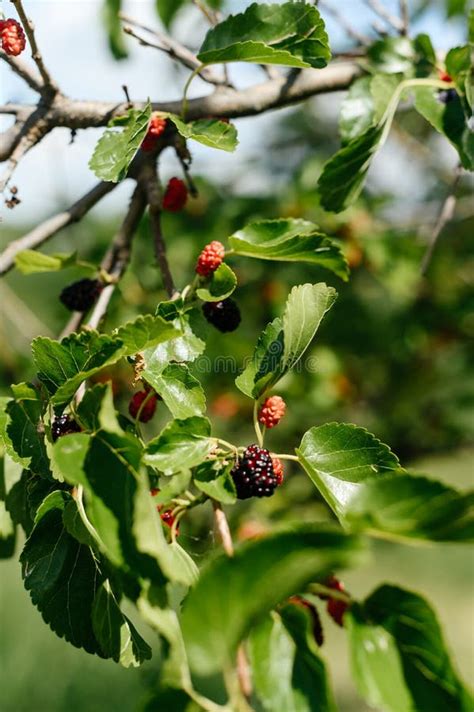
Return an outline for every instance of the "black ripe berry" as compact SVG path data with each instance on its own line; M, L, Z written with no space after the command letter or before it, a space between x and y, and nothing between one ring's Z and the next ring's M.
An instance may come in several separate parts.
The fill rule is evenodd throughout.
M253 496L260 497L268 497L272 495L278 485L278 480L274 473L273 464L269 451L255 444L247 447L237 464L233 469L231 473L237 490L237 495L239 499L246 499Z
M438 93L437 98L438 102L443 104L447 104L455 100L458 96L456 90L452 88L446 90L442 90Z
M216 302L206 302L202 308L206 320L220 331L224 333L236 330L240 323L241 319L240 311L236 302L229 298L222 301Z
M60 437L69 434L81 432L80 426L68 415L62 415L55 418L51 426L51 432L52 440L55 441Z
M89 310L95 303L103 288L103 284L99 281L86 278L75 282L63 289L60 295L60 300L66 308L72 311L84 312Z

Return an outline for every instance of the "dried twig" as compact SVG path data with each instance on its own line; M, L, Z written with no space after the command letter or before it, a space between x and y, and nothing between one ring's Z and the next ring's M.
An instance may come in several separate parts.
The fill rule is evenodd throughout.
M58 88L47 69L44 62L36 41L34 26L32 22L27 16L22 4L22 0L11 0L17 11L30 44L33 59L37 67L43 81L43 86L42 91L57 92Z
M147 192L149 207L150 221L153 234L156 258L162 277L164 286L169 297L172 298L177 294L166 253L166 247L163 236L161 226L161 191L156 171L156 166L150 163L144 170L144 183Z
M0 275L7 273L14 265L16 255L20 252L27 249L36 249L50 239L65 227L81 219L106 195L116 187L115 183L101 182L65 211L54 216L36 227L26 235L10 243L0 255Z
M423 258L420 269L421 276L425 274L429 266L439 237L444 228L453 218L456 206L457 199L455 193L462 175L462 168L459 166L456 171L455 179L452 184L450 192L443 203L436 222L431 233L426 251Z

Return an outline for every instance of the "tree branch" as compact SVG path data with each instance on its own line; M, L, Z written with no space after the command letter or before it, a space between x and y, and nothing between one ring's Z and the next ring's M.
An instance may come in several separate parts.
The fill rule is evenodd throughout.
M400 0L400 13L402 25L400 32L403 35L407 35L409 30L409 25L410 21L408 4L407 0Z
M173 298L177 292L171 272L166 253L166 247L163 236L161 226L161 191L156 171L156 166L151 163L144 168L143 177L143 181L147 192L149 207L150 221L154 239L155 252L156 260L162 276L164 286L169 297Z
M42 94L46 90L54 93L58 91L58 88L52 79L45 65L37 44L35 35L34 26L32 22L27 16L22 4L22 0L10 0L15 7L20 18L26 34L28 38L32 53L32 57L37 67L43 81Z
M18 76L22 78L34 91L41 93L43 89L43 85L40 76L35 73L25 62L18 58L7 54L4 50L0 49L0 58L6 62Z
M14 265L16 255L20 252L27 249L36 249L50 239L65 227L81 219L106 195L116 187L116 183L101 182L64 212L58 214L47 220L22 237L10 243L0 255L0 276L8 272Z
M88 327L97 329L107 310L117 284L127 268L130 258L132 240L145 210L147 202L145 192L142 186L137 184L131 199L127 213L123 221L101 263L101 270L106 272L112 281L102 291L95 305L87 322ZM84 313L75 311L63 331L60 339L79 329L84 317Z

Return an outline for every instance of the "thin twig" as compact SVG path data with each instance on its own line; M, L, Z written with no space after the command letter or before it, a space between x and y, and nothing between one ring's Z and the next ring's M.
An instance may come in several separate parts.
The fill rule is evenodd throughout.
M8 64L16 74L22 78L33 90L39 93L43 92L43 86L41 77L34 72L28 65L19 58L9 55L0 48L0 58Z
M233 557L234 553L234 548L231 534L227 518L223 510L220 502L213 500L214 519L216 530L219 535L224 550L228 557Z
M130 259L131 245L134 236L145 210L147 203L145 193L141 185L137 185L131 199L129 208L123 221L102 261L100 268L106 273L111 281L103 290L92 311L87 323L90 328L97 328L105 314L117 284L125 271ZM61 339L77 330L82 322L84 314L79 312L74 312L61 335Z
M401 19L395 15L389 12L383 3L379 0L364 0L365 4L371 8L375 14L376 14L381 18L389 25L398 32L401 32L403 28L403 24Z
M347 20L344 15L327 0L319 0L318 7L323 7L329 15L330 14L344 30L348 36L352 38L362 45L368 45L372 42L370 38L357 30Z
M169 297L173 298L177 292L174 283L166 253L166 247L162 233L161 222L161 191L156 171L156 166L150 163L144 170L144 185L145 183L148 199L150 220L154 241L156 260L162 276L164 286Z
M34 26L32 22L27 16L22 4L22 0L11 0L12 4L14 5L21 20L23 27L28 38L32 53L32 57L42 78L44 85L44 89L54 92L58 91L58 87L52 79L45 65L36 41Z
M106 195L116 187L116 183L101 182L65 211L50 218L22 237L10 243L0 255L0 276L6 273L14 266L16 254L27 249L36 249L50 239L65 227L80 220Z
M46 116L48 109L44 106L38 105L38 108L24 121L18 120L16 128L18 133L13 145L13 150L12 150L3 173L0 179L0 194L4 191L8 184L21 158L34 146L38 144L51 128L48 120Z
M410 21L408 4L407 0L400 0L400 13L402 25L400 32L401 35L408 35L409 29L409 25Z
M200 0L192 0L192 2L195 6L204 16L209 23L213 26L219 23L218 16L210 11Z
M119 16L122 21L128 24L123 28L124 32L138 40L141 45L153 48L164 52L187 68L193 71L200 67L201 64L194 53L186 47L172 38L165 34L140 23L124 13L120 13ZM205 81L214 85L227 85L225 77L220 77L213 69L203 66L198 75ZM156 39L157 43L144 38L131 27L133 26L148 33Z
M450 192L443 203L436 222L431 233L426 251L423 258L420 269L421 275L425 275L430 263L439 237L444 228L453 218L456 206L457 199L455 193L461 178L462 172L462 168L459 166L456 171L455 179L452 184Z

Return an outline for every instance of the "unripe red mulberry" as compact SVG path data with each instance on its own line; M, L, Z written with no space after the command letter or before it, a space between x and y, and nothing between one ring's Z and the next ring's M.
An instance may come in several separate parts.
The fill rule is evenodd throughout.
M146 136L145 137L142 142L141 147L144 151L152 151L156 147L158 138L164 133L167 124L167 120L157 115L152 115Z
M196 267L196 273L201 276L206 277L210 276L221 264L225 255L225 247L218 241L213 241L204 247L199 256Z
M439 77L441 81L449 83L453 82L453 79L450 74L443 70L439 70Z
M276 457L272 458L274 476L277 480L278 487L283 483L284 475L284 470L283 465L280 459Z
M338 626L343 626L343 618L345 613L350 606L349 601L343 600L338 598L334 598L329 595L323 594L318 594L321 599L327 601L326 609L328 613ZM334 576L330 576L324 583L326 587L342 593L345 592L345 588L342 582Z
M276 426L284 415L286 410L286 405L283 399L279 396L271 396L265 400L259 411L258 417L260 422L268 428L272 428Z
M157 403L157 396L146 391L139 391L133 395L129 403L129 412L132 418L136 419L137 416L140 422L148 422L153 416L155 412Z
M171 508L160 513L161 520L168 526L169 526L171 529L175 521L175 518L173 514Z
M2 48L8 55L17 56L25 49L26 43L25 35L22 26L14 19L9 18L0 22L0 32Z
M315 605L306 599L298 595L288 598L288 603L302 607L309 612L311 617L313 634L314 639L318 646L322 646L324 642L324 636L322 624L318 611Z
M174 177L170 179L163 198L163 209L172 212L177 212L183 209L187 201L188 191L184 182L178 178Z

